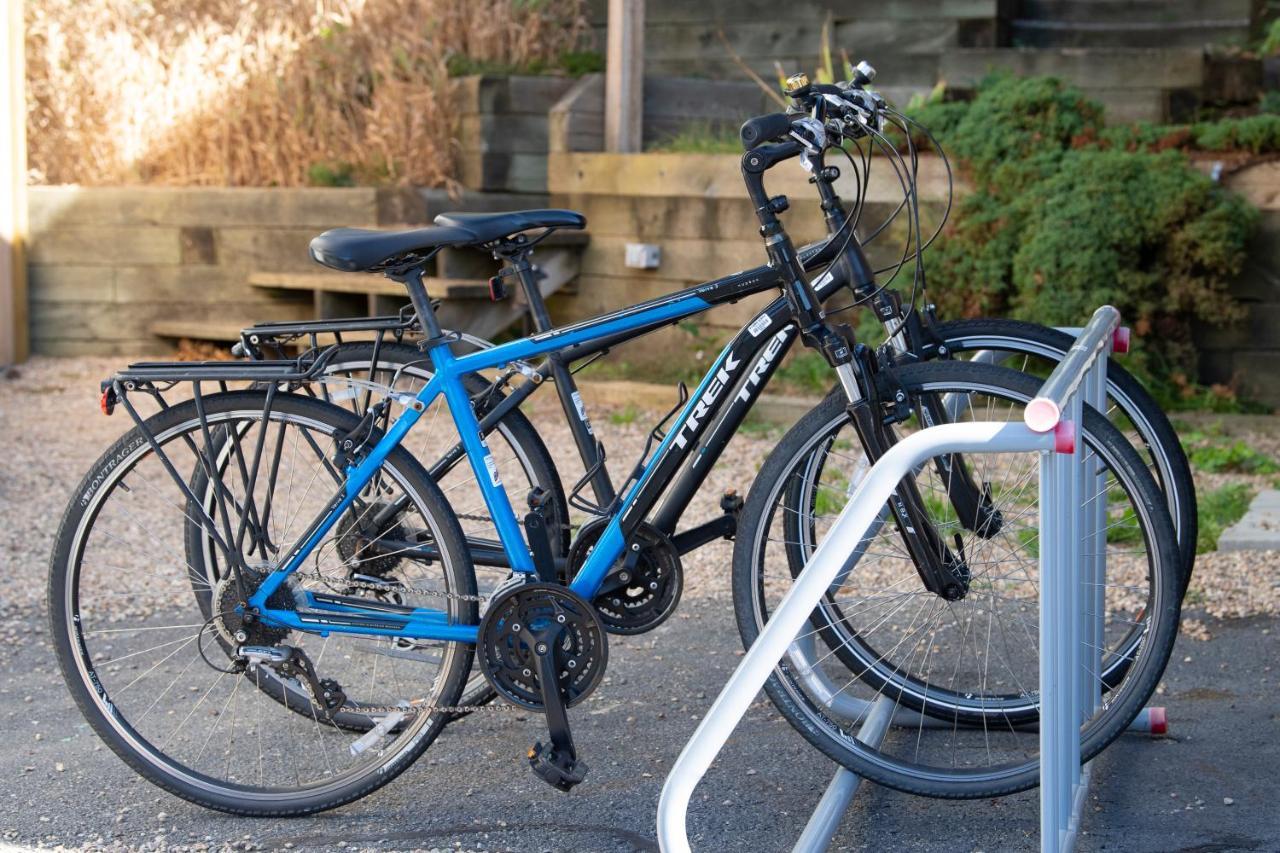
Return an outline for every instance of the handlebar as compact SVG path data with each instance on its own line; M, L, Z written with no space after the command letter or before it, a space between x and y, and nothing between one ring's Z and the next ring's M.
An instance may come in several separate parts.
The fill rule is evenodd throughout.
M787 136L790 132L792 117L781 113L775 113L749 118L740 128L740 139L745 150L751 150L772 140Z
M767 143L792 137L796 132L796 125L809 117L821 123L821 130L815 125L812 132L800 132L802 137L821 147L826 145L827 141L861 137L869 132L879 132L885 103L880 96L864 88L876 77L876 70L863 60L855 68L849 81L838 84L810 83L805 75L796 75L788 80L788 93L794 104L790 112L758 116L747 120L740 129L740 139L745 150L750 151ZM814 139L822 131L826 131L824 139Z

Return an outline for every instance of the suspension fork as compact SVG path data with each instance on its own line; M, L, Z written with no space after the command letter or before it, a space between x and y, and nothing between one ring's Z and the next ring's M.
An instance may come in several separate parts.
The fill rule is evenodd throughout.
M949 454L934 458L933 463L946 489L949 500L963 528L984 539L990 539L1000 532L1003 522L1002 515L995 506L987 483L979 484L974 480L969 467L960 454ZM896 327L898 333L886 344L894 349L894 362L899 363L906 359L917 360L949 357L948 348L934 330L934 319L931 307L926 307L923 312L913 310L902 312L900 294L892 292L885 294L895 314L901 318ZM920 395L914 402L914 409L923 426L929 427L952 422L956 416L938 395L930 393Z
M889 506L907 550L926 589L949 601L961 600L967 593L971 573L962 555L953 553L935 527L918 488L914 474L908 474L898 485L890 499ZM872 393L864 396L850 365L848 382L843 371L838 371L848 399L846 409L870 463L874 464L897 442L896 435L884 422L880 403L872 381L866 382ZM874 360L865 346L857 346L853 360L860 366L859 373L870 380L875 370Z

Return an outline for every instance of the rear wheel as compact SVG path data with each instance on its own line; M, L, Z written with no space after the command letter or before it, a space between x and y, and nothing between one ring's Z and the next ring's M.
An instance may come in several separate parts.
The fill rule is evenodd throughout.
M401 444L433 474L458 518L473 554L477 585L481 595L488 595L510 576L510 571L486 556L502 552L494 523L465 456L444 464L441 457L459 441L446 402L440 396L423 415ZM387 388L408 395L416 394L434 374L430 358L415 346L390 341L376 347L370 342L340 343L326 364L325 381L313 384L311 393L361 416L369 405L385 398ZM487 438L499 474L516 505L536 486L549 494L546 512L554 557L565 557L569 545L568 506L553 458L530 421L516 408L504 416ZM351 510L341 522L336 547L352 578L375 584L381 581L396 582L405 561L380 543L404 540L415 533L396 515L371 527L372 520L381 514L376 510L360 515ZM211 586L225 575L212 540L199 524L189 521L186 551L189 562ZM489 383L476 374L462 377L480 418L503 398L500 393L489 394ZM491 701L495 694L478 669L471 674L459 707L474 707ZM213 501L212 486L198 468L192 477L192 490L208 509ZM373 724L357 716L345 718L345 723L357 728ZM349 593L377 597L377 590L353 588ZM393 401L391 417L398 418L404 406ZM231 457L224 452L223 465Z
M98 460L80 485L61 523L51 564L49 590L51 632L64 677L79 708L101 738L135 770L165 790L204 806L237 814L300 815L334 807L367 794L397 776L432 743L458 702L474 652L462 642L415 642L408 649L395 638L332 633L326 637L244 618L236 582L230 576L212 583L183 557L190 504L169 472L194 469L208 449L225 448L236 435L244 447L263 447L257 476L242 477L238 463L224 465L217 511L218 529L247 530L243 538L229 537L246 568L241 579L250 595L344 486L331 460L337 433L351 431L358 418L320 400L278 393L267 416L265 392L234 392L204 397L205 423L191 401L163 410L145 423L170 463L154 451L143 431L135 427ZM407 452L396 449L358 500L405 498L404 520L428 535L436 557L406 561L403 584L389 593L401 604L438 610L449 624L477 624L475 583L464 537L441 491ZM274 600L276 607L296 606L293 593L341 591L346 573L331 530ZM240 667L231 650L250 645L294 661L309 661L314 680L300 674L308 668ZM373 729L363 733L340 723L342 714L370 719Z

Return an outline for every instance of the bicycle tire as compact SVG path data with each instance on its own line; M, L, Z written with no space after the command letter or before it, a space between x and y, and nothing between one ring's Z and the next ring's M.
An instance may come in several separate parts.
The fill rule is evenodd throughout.
M1167 415L1140 382L1113 358L1107 365L1108 395L1135 427L1145 446L1145 453L1152 457L1155 477L1169 504L1182 557L1183 573L1180 596L1184 596L1193 574L1198 534L1198 516L1194 478L1184 449ZM996 318L975 318L943 322L934 329L952 353L994 349L1060 360L1074 343L1074 336L1057 329L1030 322Z
M135 425L96 461L74 493L61 521L51 559L48 592L50 629L61 671L79 709L103 741L137 773L168 792L207 808L239 815L296 816L331 809L364 796L400 775L435 740L449 718L443 710L424 713L392 735L395 741L369 753L377 758L354 774L293 792L279 787L263 790L213 779L208 774L186 766L151 743L135 728L151 709L132 722L109 693L98 665L91 658L80 609L82 563L86 546L107 500L142 461L154 454L142 430ZM435 562L446 575L448 588L464 596L475 596L475 581L461 528L439 489L416 460L400 447L390 454L383 468L407 486L417 508L423 509L443 556ZM309 397L280 393L274 399L271 414L283 424L291 418L310 429L349 430L359 421L351 412ZM432 683L437 696L436 707L457 704L471 666L473 646L455 642L442 646L441 671ZM234 422L237 417L260 416L265 407L265 392L237 391L204 397L206 417ZM193 400L160 411L145 422L146 429L163 445L198 427L199 420ZM475 601L456 597L449 604L452 620L473 625L479 620ZM185 513L181 504L165 503ZM105 660L120 660L108 652Z
M1131 489L1147 549L1153 556L1152 600L1137 660L1124 667L1123 677L1133 679L1109 700L1111 704L1085 728L1081 760L1088 760L1124 731L1157 686L1176 636L1179 607L1178 587L1180 562L1167 506L1152 477L1135 450L1099 413L1086 412L1085 440L1101 445L1124 471L1127 491ZM784 658L765 685L768 696L789 723L824 754L858 774L895 789L925 796L960 799L1004 795L1032 787L1038 782L1038 759L988 772L959 769L948 773L886 755L858 741L799 687L801 677ZM733 590L735 613L744 644L749 647L755 640L767 615L761 613L763 575L758 562L769 532L768 515L796 460L813 451L814 435L843 417L845 399L836 391L803 418L784 437L762 467L743 508L733 562ZM947 385L1008 390L1029 400L1039 384L1034 378L1007 369L958 361L938 361L896 368L898 380L912 394ZM834 630L823 618L820 607L811 618L817 630ZM884 689L884 683L871 682L872 689ZM906 691L896 686L899 702ZM898 670L891 662L884 669Z
M567 554L570 540L569 513L566 496L553 458L534 426L518 408L506 414L494 430L513 452L530 484L543 488L549 496L546 506L548 529L559 533L551 538L553 556L562 557ZM376 348L372 342L350 342L335 345L336 351L327 362L325 375L348 374L367 379L376 352L379 369L424 382L432 374L430 357L413 345L397 342L385 342ZM198 523L188 520L187 559L196 570L211 578L217 573L209 557L212 552L206 533ZM493 700L496 694L480 672L473 673L457 706L467 708L481 706ZM491 386L481 377L470 373L460 378L473 400ZM208 496L208 477L198 468L192 475L191 486L194 495ZM346 723L356 729L372 725L367 721L352 716ZM357 394L350 398L357 414L364 408L358 404L363 395ZM498 391L492 405L504 396ZM287 702L286 695L279 695L277 700Z

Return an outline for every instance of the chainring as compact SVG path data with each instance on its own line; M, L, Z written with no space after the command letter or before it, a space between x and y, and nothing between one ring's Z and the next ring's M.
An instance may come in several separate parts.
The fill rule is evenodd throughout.
M337 525L336 536L336 549L344 564L354 573L375 577L385 577L401 564L401 555L388 553L378 545L382 539L401 540L405 538L403 528L395 521L379 526L374 523L374 519L386 505L380 501L358 510L354 506L347 511Z
M546 583L527 583L497 594L490 602L479 627L477 646L478 663L485 677L499 694L516 705L535 710L543 709L537 662L532 646L534 632L553 630L558 623L551 645L554 651L560 690L567 708L582 702L599 684L607 664L607 635L599 616L589 603L565 587Z
M638 558L630 571L628 580L610 589L610 580L606 577L606 585L592 601L609 633L617 635L635 635L649 631L663 623L674 611L681 597L683 584L683 573L680 558L670 539L648 523L641 523L629 541L629 547L639 544ZM583 526L571 547L566 564L569 581L578 574L608 524L608 519L598 519Z

